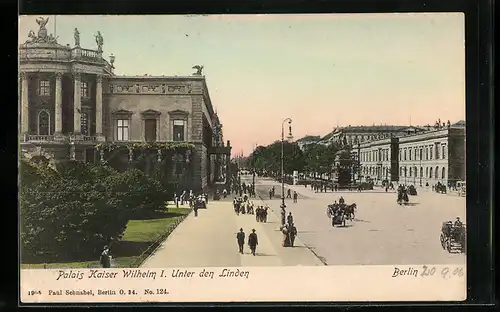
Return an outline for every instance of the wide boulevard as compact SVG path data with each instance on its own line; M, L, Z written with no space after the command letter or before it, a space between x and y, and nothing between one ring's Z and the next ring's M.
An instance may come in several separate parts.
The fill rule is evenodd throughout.
M465 254L451 254L442 249L440 242L441 225L443 221L449 220L454 221L458 216L465 223L466 199L455 194L438 194L429 190L418 188L418 196L410 196L410 205L401 206L396 203L397 195L394 191L389 192L377 187L373 190L360 192L354 191L344 191L321 193L313 192L310 187L285 185L285 192L289 188L299 194L297 203L293 203L291 199L286 199L287 213L291 211L298 231L298 236L326 265L394 265L417 264L465 264ZM327 205L339 200L342 195L347 204L356 203L357 211L353 221L347 221L346 227L332 227L330 220L325 213ZM256 178L256 192L278 215L281 195L281 184L267 178ZM268 190L274 185L276 189L275 198L269 200ZM245 176L241 182L252 183L252 177Z

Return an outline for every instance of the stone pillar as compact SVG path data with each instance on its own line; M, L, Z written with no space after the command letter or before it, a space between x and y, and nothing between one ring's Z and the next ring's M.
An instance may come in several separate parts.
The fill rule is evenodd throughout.
M27 134L29 130L29 105L28 82L28 78L27 73L23 72L21 72L21 125L21 133L23 134Z
M74 127L73 131L75 135L81 133L81 77L80 73L74 73Z
M62 74L61 72L57 72L55 76L55 134L57 135L62 133Z
M102 77L103 76L99 75L96 78L96 120L95 118L96 126L96 136L102 136L103 132L102 130L103 126L103 119L102 114L103 116L102 97Z

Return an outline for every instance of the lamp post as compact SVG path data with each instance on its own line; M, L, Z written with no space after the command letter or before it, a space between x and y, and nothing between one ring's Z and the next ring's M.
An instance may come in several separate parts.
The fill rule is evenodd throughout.
M281 195L282 203L281 207L283 210L286 206L285 204L285 200L284 189L285 191L284 184L284 139L285 141L284 132L284 128L285 122L288 122L289 126L289 132L287 138L288 139L292 139L293 137L291 131L291 127L292 119L290 118L285 118L282 123L281 142L281 189L282 197Z
M422 167L422 157L423 153L422 149L420 149L419 154L420 169L418 170L420 170L419 174L420 178L420 187L422 187L422 172L423 174Z

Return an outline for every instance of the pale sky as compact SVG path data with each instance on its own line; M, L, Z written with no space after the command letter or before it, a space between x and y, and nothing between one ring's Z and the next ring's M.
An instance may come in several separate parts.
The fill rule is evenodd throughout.
M409 14L233 15L187 16L154 15L150 16L57 16L56 24L52 15L46 29L53 34L55 25L59 43L74 45L73 32L75 27L79 29L82 48L96 49L94 35L99 29L104 39L104 55L115 54L116 75L191 75L194 71L191 66L198 64L203 65L211 99L223 124L225 140L231 140L234 154L250 154L256 144L266 145L281 138L281 121L288 117L293 118L292 129L295 140L307 135L327 135L335 126L385 124L414 125L433 124L438 118L454 122L465 118L465 48L464 17L462 13ZM26 42L29 30L37 31L36 16L20 17L20 43Z

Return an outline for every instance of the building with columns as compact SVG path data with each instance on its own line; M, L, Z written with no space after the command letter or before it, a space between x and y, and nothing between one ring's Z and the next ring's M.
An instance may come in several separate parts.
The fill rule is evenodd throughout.
M438 182L449 185L461 180L465 180L465 126L452 126L448 122L448 126L440 125L425 131L407 135L357 144L355 148L360 156L361 175L366 179L370 179L376 182L386 180L418 186L434 185Z
M397 136L388 138L360 143L354 146L353 150L359 154L360 169L360 177L362 181L370 180L377 184L377 183L385 180L390 181L398 181L398 140Z
M78 32L75 28L75 46L59 44L56 38L47 33L45 26L48 20L40 19L38 33L31 31L28 40L19 47L20 69L20 120L21 152L27 157L42 155L57 163L72 159L90 162L103 161L124 156L130 164L134 161L134 149L138 146L180 146L176 149L168 148L168 153L159 149L155 159L168 164L162 169L169 171L167 176L182 185L196 190L205 189L215 183L224 183L224 169L229 168L230 142L224 143L222 125L212 105L205 77L200 66L195 66L198 72L185 76L117 76L114 72L115 57L111 55L108 62L103 56L103 41L100 32L96 37L97 48L89 49L80 47ZM118 146L126 153L107 153Z

